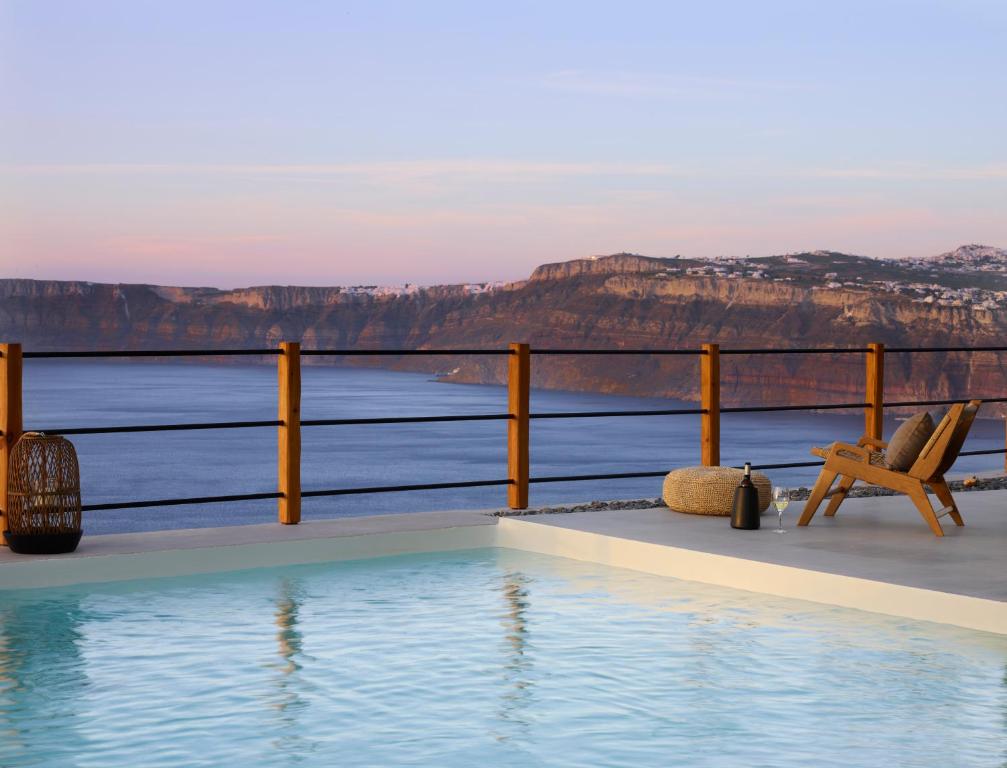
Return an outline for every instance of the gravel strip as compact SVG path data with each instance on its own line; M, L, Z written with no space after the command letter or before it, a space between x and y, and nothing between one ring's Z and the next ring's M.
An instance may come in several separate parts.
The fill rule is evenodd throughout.
M661 498L603 501L597 501L576 505L543 507L521 510L500 510L494 514L499 517L574 513L579 512L624 510L658 508L666 506ZM1007 477L973 478L965 480L952 481L948 483L952 493L994 490L1007 490ZM847 498L856 498L901 495L888 489L875 486L862 486L851 489ZM790 499L797 501L806 500L810 494L810 489L805 487L791 489Z

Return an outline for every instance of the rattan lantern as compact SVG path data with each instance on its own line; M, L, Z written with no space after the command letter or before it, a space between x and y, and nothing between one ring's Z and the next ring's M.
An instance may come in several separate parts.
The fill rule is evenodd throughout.
M78 546L81 536L81 499L78 461L73 445L63 437L29 431L20 437L10 455L8 474L8 505L5 538L12 551L25 554L54 554L72 552Z

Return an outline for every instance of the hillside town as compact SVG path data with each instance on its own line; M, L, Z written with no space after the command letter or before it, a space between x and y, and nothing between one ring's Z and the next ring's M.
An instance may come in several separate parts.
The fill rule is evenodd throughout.
M750 279L809 284L813 290L849 290L887 293L907 297L919 303L993 311L1007 307L1007 250L981 245L967 245L950 252L931 257L900 259L882 259L823 251L761 258L724 257L701 260L676 258L670 262L680 261L682 266L668 266L655 273L655 277L671 279L681 276L703 276L727 279Z
M708 277L731 280L766 280L808 286L813 290L835 290L877 292L906 297L915 302L992 312L1007 307L1007 250L973 243L932 257L889 259L845 254L829 251L817 251L766 257L726 256L707 258L654 258L653 278ZM415 295L432 288L411 283L398 285L356 285L341 288L348 295L390 298ZM466 295L475 296L515 287L521 284L495 281L437 287ZM636 254L615 254L610 256L594 256L579 260L598 265L610 260L612 273L619 272L619 259L624 257L643 258Z

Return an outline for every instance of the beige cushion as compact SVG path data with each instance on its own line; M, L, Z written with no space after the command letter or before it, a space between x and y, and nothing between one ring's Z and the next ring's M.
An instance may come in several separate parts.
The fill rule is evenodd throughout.
M922 412L911 417L901 424L892 436L886 449L885 458L888 467L893 470L903 472L908 471L919 456L923 448L934 432L935 426L929 412Z
M727 467L710 467L700 466L674 470L665 477L663 489L663 498L668 507L676 511L693 514L726 516L731 514L735 490L742 480L743 470ZM769 506L771 497L771 484L767 476L757 471L752 471L752 480L758 491L760 512L764 512Z

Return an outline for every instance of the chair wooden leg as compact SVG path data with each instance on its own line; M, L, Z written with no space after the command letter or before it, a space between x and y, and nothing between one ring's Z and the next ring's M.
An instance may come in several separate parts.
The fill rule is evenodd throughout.
M944 532L927 495L924 485L921 483L911 488L908 492L910 498L916 506L921 515L927 523L935 536L941 537L944 536Z
M839 481L824 514L829 517L833 517L836 513L839 507L846 497L848 492L857 480L853 477L844 475L840 475Z
M806 526L810 522L836 477L837 473L831 470L826 466L822 469L809 497L805 504L804 508L798 523L799 526Z
M943 506L951 509L949 515L958 527L965 525L950 490L945 480L942 477L940 480L932 481L929 484L934 491Z

